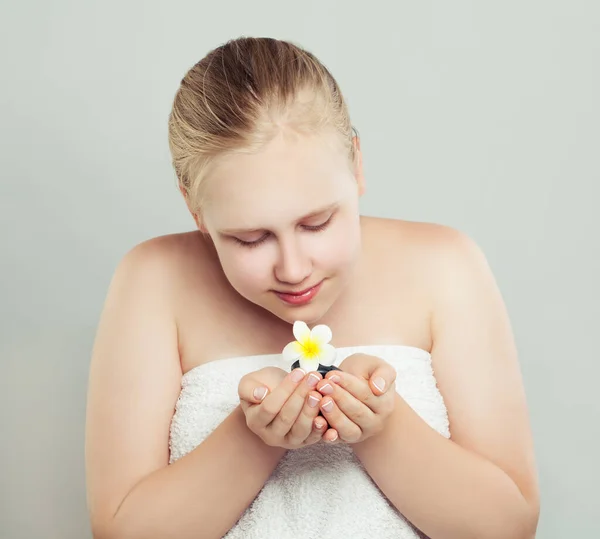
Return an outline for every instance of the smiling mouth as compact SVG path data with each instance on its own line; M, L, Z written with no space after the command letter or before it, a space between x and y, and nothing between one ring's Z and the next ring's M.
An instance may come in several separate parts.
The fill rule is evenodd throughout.
M309 292L321 283L322 282L320 282L308 288L298 292L288 291L275 291L276 293L294 296L301 296L306 294Z
M302 291L296 292L286 292L274 291L277 296L283 301L288 304L293 305L303 305L310 302L316 295L319 291L323 282L323 280L313 286Z

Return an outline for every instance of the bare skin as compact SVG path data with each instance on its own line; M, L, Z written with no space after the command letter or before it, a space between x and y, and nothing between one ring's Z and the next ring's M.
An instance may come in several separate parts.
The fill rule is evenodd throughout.
M302 390L304 399L310 394L335 403L332 413L324 415L331 427L326 435L309 433L306 424L284 442L285 429L279 429L277 438L256 435L262 426L258 416L249 422L248 407L240 406L196 449L169 467L168 439L170 422L179 392L182 374L199 365L229 357L280 352L291 339L291 322L242 297L230 284L217 254L227 248L216 246L206 232L197 231L154 238L137 247L125 257L115 275L100 324L91 368L86 443L89 506L95 538L220 537L233 525L258 492L286 451L303 444L302 437L314 444L346 432L353 437L352 410L357 408L350 392L367 394L357 380L345 380L331 393L322 391L327 381ZM389 498L429 536L467 537L464 521L456 507L433 515L426 511L429 502L443 508L445 498L427 499L435 491L462 506L473 506L472 524L477 537L502 537L482 534L483 519L516 522L511 538L533 538L538 510L538 491L526 406L509 322L489 269L463 235L440 225L364 217L360 218L361 254L342 295L318 320L331 327L337 347L382 344L403 344L431 351L437 380L449 413L453 441L438 439L398 401L385 430L356 446L356 452ZM389 472L376 464L390 460L391 442L379 443L393 432L395 439L410 439L413 443L394 450L406 467ZM257 371L256 381L275 389L285 383L289 396L297 390L284 374L270 371L266 379ZM424 487L419 478L429 465L418 460L427 453L441 466L434 486ZM291 272L302 264L278 265L279 281L292 282ZM259 300L279 310L277 297L266 292ZM472 481L462 491L453 470ZM250 399L251 383L240 390ZM282 312L290 319L294 314L287 305ZM474 486L479 489L479 497L471 495Z
M375 246L368 249L361 273L353 284L351 294L319 321L331 327L338 347L368 344L406 344L430 351L432 343L429 307L425 283L418 283L426 277L419 275L422 270L416 259L411 262L407 255L419 256L419 234L435 233L432 225L363 217L364 234L373 236ZM182 266L186 268L184 275L188 280L182 281L179 299L179 340L183 373L208 361L236 356L269 353L279 353L292 337L290 325L241 298L220 273L210 246L200 233L194 232L171 237L171 241L179 245ZM386 236L398 246L391 250L386 244ZM233 315L236 321L235 328L227 323ZM197 276L210 273L210 279L202 279ZM413 237L414 245L409 245L410 233ZM366 309L370 314L368 318L364 316ZM216 328L220 328L218 334L213 333Z

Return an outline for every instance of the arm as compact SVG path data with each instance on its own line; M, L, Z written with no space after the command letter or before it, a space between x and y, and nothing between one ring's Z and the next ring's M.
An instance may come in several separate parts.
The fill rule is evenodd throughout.
M220 537L230 529L257 494L284 453L283 449L269 447L247 428L244 414L240 406L196 449L169 466L168 440L170 423L181 386L181 370L170 286L175 280L166 263L170 256L159 238L142 244L127 254L119 266L111 284L98 329L90 370L86 427L86 468L88 503L93 534L97 539L151 539Z
M475 244L458 232L443 227L443 241L438 260L431 260L434 266L441 269L432 281L435 291L432 325L433 339L432 359L437 381L449 414L452 439L448 440L428 426L398 394L395 407L385 429L379 434L353 446L356 454L372 477L391 502L414 524L433 539L529 539L535 536L539 511L538 487L524 392L509 320L500 294L486 260Z

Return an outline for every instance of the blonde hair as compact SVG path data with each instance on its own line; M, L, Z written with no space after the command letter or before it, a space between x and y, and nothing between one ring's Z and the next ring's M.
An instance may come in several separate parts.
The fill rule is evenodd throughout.
M204 199L204 185L210 167L218 157L237 152L253 153L258 151L278 134L284 126L302 134L319 134L326 130L336 132L348 153L350 164L354 163L355 155L353 132L359 133L351 124L347 106L337 83L329 71L313 54L290 42L267 38L242 37L228 42L211 51L186 73L176 93L168 122L169 144L173 164L179 185L195 213L199 211Z

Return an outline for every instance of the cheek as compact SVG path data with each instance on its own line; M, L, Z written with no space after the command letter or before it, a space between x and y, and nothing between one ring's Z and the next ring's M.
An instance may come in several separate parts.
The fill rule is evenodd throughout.
M328 234L326 241L319 242L319 248L313 252L313 258L316 269L317 268L339 272L354 262L359 252L360 244L360 229L353 226L353 222L345 225L337 227Z
M236 290L244 295L244 292L251 293L253 289L260 289L264 288L264 284L271 281L270 262L270 256L266 251L261 248L254 249L234 248L223 250L220 258L222 267L225 274L230 283Z

